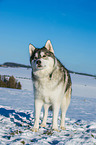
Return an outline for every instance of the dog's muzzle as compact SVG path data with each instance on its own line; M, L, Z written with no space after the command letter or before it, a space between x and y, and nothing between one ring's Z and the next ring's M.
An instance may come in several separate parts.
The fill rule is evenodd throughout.
M42 67L41 62L41 60L36 60L36 64L38 67Z
M36 63L36 64L41 65L41 60L37 60Z

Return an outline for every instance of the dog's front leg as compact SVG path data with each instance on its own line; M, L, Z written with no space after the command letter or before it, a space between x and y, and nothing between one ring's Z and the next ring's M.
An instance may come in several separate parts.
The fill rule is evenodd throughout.
M37 132L39 128L39 119L41 110L43 103L43 101L39 99L36 99L35 102L35 121L34 126L32 130L32 131Z
M57 104L57 103L53 105L53 123L52 128L54 131L58 131L58 125L57 120L60 106L60 104Z
M46 127L46 123L48 114L48 110L50 105L48 104L44 104L44 114L43 123L42 121L41 127Z

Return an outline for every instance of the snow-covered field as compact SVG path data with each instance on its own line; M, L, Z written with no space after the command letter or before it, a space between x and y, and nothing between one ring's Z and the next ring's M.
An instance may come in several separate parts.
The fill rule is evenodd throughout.
M20 81L22 85L22 90L20 90L0 88L0 144L3 145L18 145L27 144L25 145L34 144L40 144L42 145L46 144L56 145L54 144L63 145L96 145L96 78L92 77L76 75L77 74L71 74L72 82L72 97L71 101L66 117L66 130L64 131L60 130L60 132L56 132L51 130L52 117L52 113L50 110L48 117L47 124L46 128L40 128L38 132L35 133L31 131L33 126L34 120L34 99L32 86L31 75L31 69L19 68L6 68L0 67L0 74L4 75L14 75L18 81ZM42 111L40 118L41 118L40 122L40 124L43 117L43 113ZM60 116L59 114L58 121L59 127L60 125ZM24 78L30 78L28 79L22 79ZM23 78L18 78L18 77L22 77Z

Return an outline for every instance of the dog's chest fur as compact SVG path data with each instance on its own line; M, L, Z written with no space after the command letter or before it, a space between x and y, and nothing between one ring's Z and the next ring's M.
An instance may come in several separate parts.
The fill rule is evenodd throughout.
M53 100L57 101L55 100L59 101L58 99L60 98L57 98L61 95L63 95L64 89L63 81L62 80L59 85L58 82L61 80L62 76L61 76L59 71L58 70L56 71L52 74L51 78L48 76L45 77L37 80L33 80L34 84L33 82L34 89L34 93L35 97L36 100L36 98L41 99L45 102L43 103L51 103L55 101Z

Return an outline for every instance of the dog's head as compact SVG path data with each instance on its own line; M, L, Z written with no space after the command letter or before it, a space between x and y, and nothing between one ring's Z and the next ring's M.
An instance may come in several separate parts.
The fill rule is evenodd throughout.
M29 44L30 61L32 68L33 72L39 72L44 74L45 73L50 73L52 70L55 64L55 58L53 48L51 43L50 40L48 40L45 45L45 46L40 49L39 48L35 48L32 44Z

